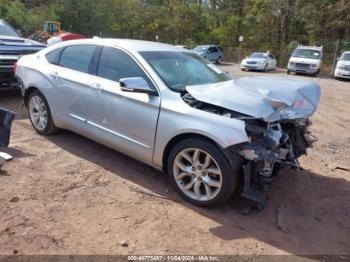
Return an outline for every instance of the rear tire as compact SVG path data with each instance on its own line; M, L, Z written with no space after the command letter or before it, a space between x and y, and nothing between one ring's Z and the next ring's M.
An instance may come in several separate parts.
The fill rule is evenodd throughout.
M193 138L191 139L186 139L178 143L171 151L168 159L167 168L169 177L171 182L180 195L186 200L199 206L212 207L222 204L230 198L237 186L239 174L238 172L234 172L228 160L219 148L212 142L208 140L199 138Z
M29 94L28 103L27 105L29 118L33 127L36 131L38 133L42 135L50 135L58 131L58 130L54 124L49 106L47 101L44 95L38 90L35 90Z

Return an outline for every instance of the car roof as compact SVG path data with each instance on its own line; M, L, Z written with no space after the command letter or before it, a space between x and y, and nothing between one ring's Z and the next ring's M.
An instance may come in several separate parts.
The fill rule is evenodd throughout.
M95 37L93 38L74 40L63 42L61 46L65 46L73 44L95 44L113 46L122 48L131 51L141 52L144 51L183 51L185 49L168 44L156 42L147 41L141 40L127 39L105 38L101 38Z
M295 49L304 49L313 50L322 51L323 49L322 47L314 46L299 46Z

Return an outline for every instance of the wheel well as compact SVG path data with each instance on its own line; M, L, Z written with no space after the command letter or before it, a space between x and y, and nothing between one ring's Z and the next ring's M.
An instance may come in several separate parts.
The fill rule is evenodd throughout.
M169 141L165 148L163 155L163 161L162 159L163 165L163 169L166 173L167 169L167 161L171 151L173 147L181 141L186 139L193 138L200 138L212 143L216 145L221 149L215 141L203 135L192 133L187 133L185 134L181 134L176 136Z
M28 87L30 88L26 89L24 96L24 103L27 107L29 96L33 91L38 90L36 87Z

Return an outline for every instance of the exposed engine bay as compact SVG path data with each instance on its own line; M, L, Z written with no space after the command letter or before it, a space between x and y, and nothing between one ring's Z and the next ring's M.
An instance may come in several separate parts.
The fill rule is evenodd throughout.
M238 154L244 158L242 162L243 168L243 185L242 196L255 202L260 205L264 205L265 195L265 191L268 185L270 185L280 169L284 166L290 166L293 168L301 168L298 159L301 155L307 155L309 149L317 139L313 136L308 129L311 123L308 118L296 119L288 119L271 122L267 122L261 119L230 110L214 105L199 101L193 97L189 93L185 93L182 98L187 104L194 108L226 117L241 120L245 122L245 129L251 141L232 146L229 150L234 153Z

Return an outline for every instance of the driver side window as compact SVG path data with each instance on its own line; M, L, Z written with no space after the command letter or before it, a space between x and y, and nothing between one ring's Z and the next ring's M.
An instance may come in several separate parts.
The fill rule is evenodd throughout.
M101 53L100 58L98 65L97 72L97 76L98 76L114 81L118 82L122 78L139 77L143 77L148 83L152 87L154 87L152 83L144 72L140 67L129 55L122 51L118 49L110 47L104 47Z

